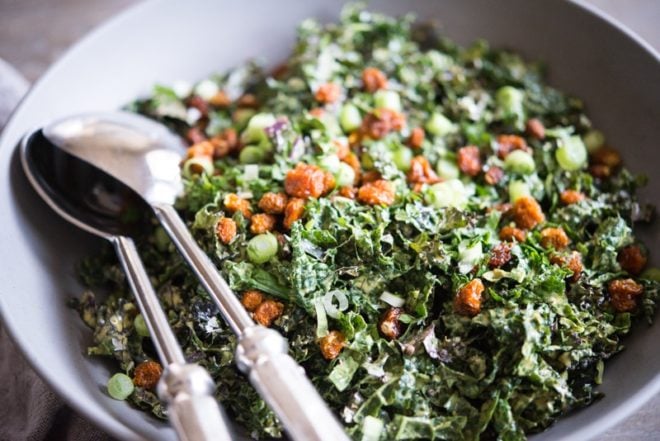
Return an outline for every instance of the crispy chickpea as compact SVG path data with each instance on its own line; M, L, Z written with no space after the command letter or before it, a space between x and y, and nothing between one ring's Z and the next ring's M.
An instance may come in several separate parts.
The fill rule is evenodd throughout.
M363 70L362 74L362 78L364 89L368 92L372 93L380 89L386 88L388 83L387 78L383 72L376 68L372 67L368 67Z
M526 131L530 136L539 140L543 140L545 137L545 127L541 121L536 118L532 118L527 121L526 126Z
M517 135L499 135L497 138L497 154L500 159L504 159L509 153L515 150L522 150L527 152L531 150L524 139Z
M428 183L430 184L439 182L440 179L435 172L426 158L422 156L416 156L411 161L409 170L407 174L407 179L409 183Z
M529 196L523 196L515 201L511 210L511 213L515 223L518 228L527 229L531 229L545 220L545 216L538 202L533 198Z
M485 288L481 280L477 278L469 282L459 290L454 300L454 309L457 314L471 317L476 315L481 311L482 294Z
M621 249L618 254L618 261L622 269L633 275L638 275L642 273L647 263L647 257L639 245L630 245Z
M495 185L499 183L504 176L504 172L502 168L495 166L491 166L486 172L484 176L485 182L489 185Z
M551 227L543 229L540 233L541 237L540 241L542 246L545 248L553 248L557 250L560 250L566 247L570 242L570 240L563 229L560 227Z
M491 251L489 262L488 264L490 268L499 268L506 264L510 261L512 257L511 250L511 245L505 242L499 242Z
M189 159L195 157L212 157L214 152L214 145L209 141L205 140L192 145L188 148L186 152L186 158Z
M221 217L218 222L216 226L216 233L218 238L221 242L225 244L229 244L233 240L237 233L237 226L234 220L230 218L225 217Z
M638 298L643 294L644 290L643 286L631 279L616 279L618 280L613 280L608 283L608 291L610 295L610 301L615 310L619 312L629 312L634 310L637 306Z
M277 222L276 217L272 215L264 213L255 214L251 217L250 228L251 233L256 235L265 233L274 229Z
M412 149L417 149L421 148L425 138L425 132L423 128L419 127L416 127L412 129L410 136L408 140L408 144Z
M255 309L254 314L254 320L258 323L263 326L270 327L274 321L282 315L285 306L281 303L273 300L265 300Z
M249 201L242 198L235 194L231 193L226 195L223 202L225 207L230 213L241 212L245 218L251 218L252 214Z
M500 240L512 242L514 239L518 242L524 242L526 237L525 231L515 227L506 225L500 231L499 236Z
M326 178L323 170L316 166L302 163L298 163L295 168L287 172L284 184L285 190L288 195L299 198L309 198L307 197L318 198L323 194L325 189L325 182Z
M244 292L241 299L241 303L247 311L252 312L256 310L258 306L262 304L264 300L264 295L261 291L255 290L249 290Z
M237 133L235 129L232 128L228 128L219 134L208 140L214 146L213 155L214 158L221 158L237 150L239 146Z
M280 214L284 212L288 199L285 193L278 193L268 192L263 195L258 204L259 208L266 213L271 214Z
M335 83L325 83L318 88L315 94L315 98L319 103L326 104L330 104L336 102L339 98L341 94L341 89L339 85Z
M351 199L355 199L355 198L357 194L357 188L353 187L341 187L339 190L339 195L343 197Z
M346 343L344 335L340 331L332 330L326 336L322 337L319 341L319 345L322 355L325 359L329 361L334 359L338 357L341 351Z
M389 133L393 131L399 131L405 126L405 118L403 114L387 108L380 108L366 115L363 120L360 130L360 133L373 139L381 139Z
M255 95L251 94L245 94L239 98L237 104L239 108L256 108L260 105L259 104Z
M225 108L230 106L231 100L225 91L218 91L214 96L210 98L209 103L212 106L218 108Z
M324 174L324 185L323 194L326 194L330 192L336 187L336 183L334 175L331 172L327 171Z
M291 229L292 225L303 216L305 203L304 199L298 198L291 198L287 203L286 207L285 207L283 224L286 229Z
M570 255L566 256L567 255L554 254L550 256L550 262L555 265L565 268L569 269L572 273L570 277L570 282L577 282L580 278L583 270L583 266L580 252L574 251Z
M572 271L571 281L576 282L580 279L583 269L583 265L581 255L578 251L573 251L570 255L567 262L566 267Z
M133 383L137 386L146 389L154 389L157 385L163 371L162 366L157 362L150 360L138 364L134 371Z
M603 165L608 167L613 170L620 166L622 162L621 157L617 150L610 147L601 147L592 154L591 159L591 164Z
M394 186L389 182L383 179L366 183L359 188L357 197L360 202L370 205L391 205L394 201L395 197Z
M382 335L389 340L394 340L400 336L402 329L402 324L399 319L403 311L401 308L389 307L381 316L379 322L379 330Z
M606 165L600 164L594 164L589 166L588 170L590 174L596 178L602 179L606 179L610 177L613 172L612 168Z
M461 172L473 177L479 174L482 166L479 148L475 146L466 146L459 149L457 153L457 163Z
M569 205L577 203L585 199L585 195L579 191L573 190L566 190L560 193L560 198L561 202L565 205Z

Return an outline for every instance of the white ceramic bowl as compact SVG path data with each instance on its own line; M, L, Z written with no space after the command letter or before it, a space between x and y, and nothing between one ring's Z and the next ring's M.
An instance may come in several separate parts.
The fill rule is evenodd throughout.
M163 423L120 402L110 399L103 391L111 366L102 361L83 356L92 335L65 305L65 299L80 292L73 268L80 257L100 244L58 218L29 189L14 154L17 141L29 129L57 117L86 111L114 109L148 91L153 83L184 79L195 80L258 56L273 64L285 57L292 46L297 23L309 16L335 21L342 2L317 0L239 1L197 0L182 2L164 0L143 3L105 24L78 44L42 77L16 111L0 139L0 300L4 323L35 369L72 406L118 438L129 440L144 439L174 440L174 433ZM650 175L652 183L644 193L652 202L660 203L659 155L660 123L660 62L657 54L625 30L579 4L554 0L470 0L384 0L372 3L373 9L396 15L413 10L420 18L438 20L444 34L463 44L484 37L494 45L507 47L549 64L551 84L585 99L596 127L602 128L612 144L621 150L630 169ZM588 408L568 416L542 434L534 436L535 440L590 439L622 419L660 390L660 326L641 326L628 341L628 349L607 364L602 390L607 397ZM652 251L660 244L657 226L642 233Z

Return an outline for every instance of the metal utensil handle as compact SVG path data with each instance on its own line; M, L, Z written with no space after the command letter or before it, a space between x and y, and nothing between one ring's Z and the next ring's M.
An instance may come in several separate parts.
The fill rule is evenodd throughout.
M253 321L204 251L199 247L176 211L171 205L152 205L156 215L175 245L196 275L205 289L216 303L223 317L236 335L241 335L244 329L254 325Z
M149 331L161 361L166 367L158 385L158 391L160 398L167 403L170 420L175 429L180 440L190 441L232 440L226 420L213 395L214 387L213 381L205 370L199 366L186 363L181 349L163 311L132 239L120 236L111 239Z
M165 314L160 304L132 239L124 236L116 236L111 239L131 289L134 294L139 309L142 313L160 359L166 366L173 363L185 364L185 359L177 340L170 327Z
M342 427L305 374L304 370L288 355L286 340L276 331L260 326L254 326L246 329L239 341L236 357L239 368L247 374L251 383L279 418L288 434L294 441L340 441L349 440Z
M207 371L198 365L192 364L174 364L167 367L158 385L158 394L167 404L169 418L181 441L232 441L232 435L222 411L213 395L215 386Z

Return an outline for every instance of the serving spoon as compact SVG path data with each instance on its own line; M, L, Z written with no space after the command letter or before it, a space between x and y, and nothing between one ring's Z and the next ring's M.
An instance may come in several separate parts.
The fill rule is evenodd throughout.
M216 304L225 320L238 338L236 359L239 369L247 375L252 385L280 419L289 436L296 441L343 441L348 439L340 424L306 376L303 369L288 355L288 343L277 331L255 324L252 319L205 252L199 247L174 208L173 203L182 190L179 164L185 149L183 142L163 125L140 115L125 112L83 114L54 122L43 129L43 140L84 161L117 179L143 198L149 205L177 248Z
M57 148L48 142L40 129L25 136L21 143L21 161L26 175L33 188L48 205L63 218L85 231L109 241L113 245L149 331L160 359L165 367L157 386L158 395L166 403L169 417L181 441L191 441L232 440L228 424L213 394L216 386L207 371L199 365L187 363L174 334L160 305L130 234L134 232L134 224L124 220L126 209L137 208L143 203L139 197L108 175L98 173L95 168Z

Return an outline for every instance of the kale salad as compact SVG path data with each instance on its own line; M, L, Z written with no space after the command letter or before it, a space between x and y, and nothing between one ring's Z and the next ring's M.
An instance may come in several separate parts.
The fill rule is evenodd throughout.
M634 234L634 225L652 220L653 208L638 202L635 193L645 180L626 171L619 154L590 123L581 101L544 84L543 67L481 41L464 48L438 36L432 26L416 23L412 16L394 18L349 5L338 23L323 24L311 19L301 23L292 55L275 69L265 70L253 62L191 85L156 86L150 96L130 104L130 109L165 123L190 143L180 166L186 189L175 206L256 322L280 331L289 341L290 351L355 440L484 439L518 440L548 427L559 417L598 400L605 361L623 349L622 339L636 322L652 322L658 295L658 271L646 268L648 251ZM166 312L189 361L202 364L217 382L217 399L253 438L282 437L282 426L233 364L236 339L162 230L155 224L138 245ZM111 249L81 263L81 275L89 289L73 304L94 332L94 343L88 354L115 358L121 372L107 392L161 417L166 417L153 388L163 370Z

